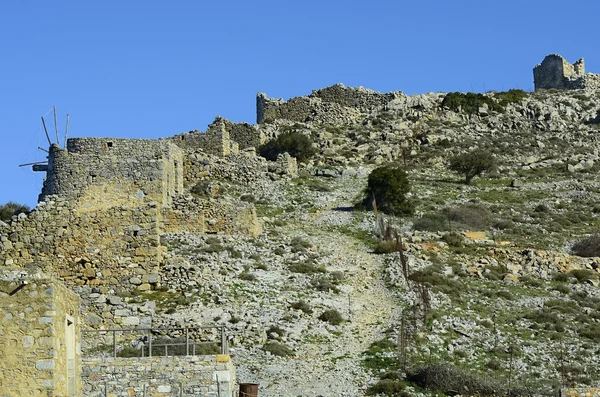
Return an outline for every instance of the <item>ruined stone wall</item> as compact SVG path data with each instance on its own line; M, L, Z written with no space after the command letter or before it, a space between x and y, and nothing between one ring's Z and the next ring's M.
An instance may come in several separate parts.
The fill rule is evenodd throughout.
M114 187L113 192L123 197L139 194L143 194L163 205L167 205L174 194L180 193L183 189L183 152L176 146L164 141L137 139L86 138L68 139L66 150L54 145L50 148L47 177L40 199L42 200L49 195L59 195L65 197L73 197L81 194L89 187L110 184Z
M150 288L144 285L132 285L129 280L141 273L147 274L156 272L161 259L159 213L156 203L141 199L130 203L119 202L113 203L110 199L92 192L74 202L53 196L47 197L48 201L39 204L33 212L0 229L0 264L23 266L32 263L37 264L49 272L57 274L69 285L91 285L106 289L127 290L133 288Z
M600 75L590 73L586 74L585 69L584 59L580 59L573 64L571 64L558 54L550 54L544 58L541 64L536 65L533 70L535 90L550 89L565 89L569 90L580 89L596 89L600 88Z
M136 358L85 359L83 364L83 395L90 397L104 397L106 392L111 396L139 396L174 397L205 396L209 397L232 396L236 388L236 380L235 369L228 356L220 356L219 362L215 360L215 356L199 356Z
M239 145L239 149L241 150L254 147L255 148L266 142L266 136L259 130L258 126L245 123L235 123L225 119L223 119L224 124L226 129L229 133L231 139Z
M81 372L80 323L78 318L80 302L79 298L59 281L37 270L29 270L20 268L0 267L0 374L0 396L81 396ZM25 281L28 283L12 295L9 294Z
M185 158L185 168L184 181L186 186L192 186L202 180L227 180L239 183L246 184L254 182L263 178L267 168L267 161L253 152L243 152L223 158L217 158L207 155L201 151L188 152Z
M181 134L175 135L167 140L187 151L200 150L205 153L214 155L220 157L224 157L239 151L239 145L231 139L227 124L225 119L217 117L213 123L209 125L205 133L196 130Z
M220 199L212 199L198 200L198 207L204 214L206 232L213 233L236 234L242 234L252 236L257 236L262 233L262 223L257 219L255 207L251 204L242 202L236 202Z
M287 101L269 98L263 93L257 94L257 123L271 122L278 119L284 119L299 122L307 122L311 121L329 124L344 124L354 121L362 114L367 114L385 108L390 102L403 96L402 92L395 92L383 94L368 89L347 87L340 84L318 90L314 91L308 96L292 98Z

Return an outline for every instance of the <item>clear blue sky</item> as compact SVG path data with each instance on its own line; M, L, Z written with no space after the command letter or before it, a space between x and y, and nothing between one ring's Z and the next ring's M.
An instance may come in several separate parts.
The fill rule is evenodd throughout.
M0 46L1 52L0 95L0 128L3 148L0 158L0 204L11 200L35 206L43 175L17 165L45 158L37 146L48 147L39 118L57 105L61 140L66 112L72 116L68 136L129 137L159 138L194 129L204 130L217 114L234 121L255 122L255 96L258 91L286 99L337 83L386 91L400 90L409 94L430 92L499 90L517 87L532 91L532 67L550 53L560 53L572 62L584 56L588 71L600 73L599 28L600 3L596 0L570 2L548 0L460 1L397 1L310 0L296 1L106 0L0 0ZM53 133L52 113L46 117Z

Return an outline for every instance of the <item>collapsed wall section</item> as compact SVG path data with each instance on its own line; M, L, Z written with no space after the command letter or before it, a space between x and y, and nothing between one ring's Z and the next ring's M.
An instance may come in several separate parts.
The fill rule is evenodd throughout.
M81 396L81 359L80 322L78 318L80 302L79 297L67 288L59 281L36 269L28 269L8 267L0 267L0 351L1 355L0 366L1 379L0 384L0 396L33 396L37 397L56 396Z

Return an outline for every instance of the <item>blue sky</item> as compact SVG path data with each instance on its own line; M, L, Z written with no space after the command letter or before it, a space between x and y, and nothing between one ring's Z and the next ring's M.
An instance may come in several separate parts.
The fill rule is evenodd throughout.
M61 140L64 133L64 114L70 113L69 136L160 138L195 129L204 130L217 114L234 121L255 122L255 93L266 92L269 96L291 98L337 83L367 87L383 92L401 90L408 94L431 92L505 90L511 88L533 89L532 67L550 53L559 53L572 62L584 56L588 72L600 73L599 28L600 2L589 0L567 3L552 0L488 1L401 1L305 0L301 1L101 0L0 0L0 132L3 150L0 159L0 204L10 200L35 205L44 175L17 165L45 159L37 146L48 147L39 119L44 114L53 133L52 106L57 105Z

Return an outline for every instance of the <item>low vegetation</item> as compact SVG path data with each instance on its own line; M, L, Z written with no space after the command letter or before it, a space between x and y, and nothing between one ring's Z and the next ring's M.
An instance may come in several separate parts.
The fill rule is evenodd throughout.
M294 157L300 162L304 162L313 157L316 152L311 139L306 135L296 132L291 131L289 132L285 132L273 139L269 141L259 148L260 155L269 160L275 161L280 154L287 153Z
M414 204L408 199L407 195L410 191L411 187L406 172L397 166L393 165L387 165L376 168L369 174L366 188L364 192L364 198L362 204L367 210L376 209L387 214L396 215L411 215L414 211Z
M25 205L16 203L16 202L9 201L6 204L0 205L0 221L6 222L10 220L12 216L17 215L21 213L27 213L31 211L29 207Z

